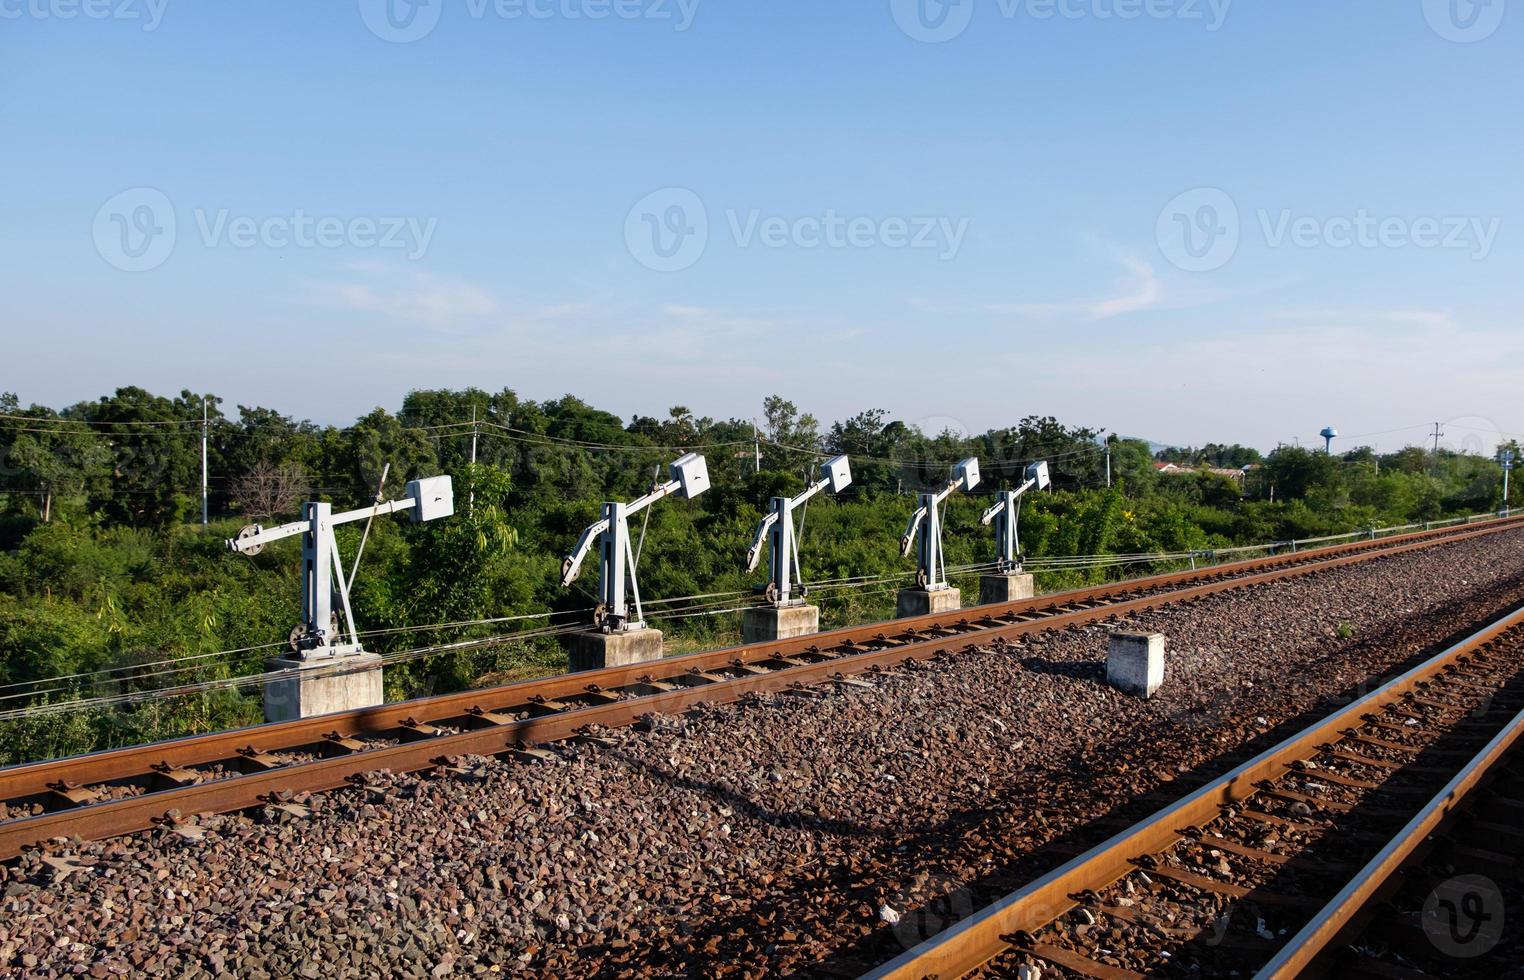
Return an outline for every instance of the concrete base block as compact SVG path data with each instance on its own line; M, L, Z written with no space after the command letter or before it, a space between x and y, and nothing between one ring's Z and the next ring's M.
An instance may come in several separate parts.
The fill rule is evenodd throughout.
M627 631L606 633L598 632L575 633L570 638L568 668L571 673L659 660L663 655L662 631L645 628Z
M819 607L801 603L796 605L756 607L744 610L742 624L742 641L747 644L791 638L819 632Z
M1033 598L1035 594L1033 575L1026 573L984 575L980 576L980 604L1004 603Z
M903 589L898 593L896 617L901 618L955 611L961 609L961 595L957 588L949 587L931 591L923 589Z
M1110 636L1107 663L1107 682L1124 692L1148 699L1160 688L1165 678L1165 637L1160 634L1128 633L1115 633Z
M269 671L297 669L302 673L266 682L264 690L265 717L269 723L304 719L334 712L377 706L384 703L382 656L372 653L359 653L344 656L307 660L291 657L271 658L266 665Z

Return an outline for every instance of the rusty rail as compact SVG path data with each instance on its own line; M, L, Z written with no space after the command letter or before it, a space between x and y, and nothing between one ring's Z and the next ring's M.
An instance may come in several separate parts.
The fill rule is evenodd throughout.
M541 679L305 719L0 769L0 802L45 800L52 811L0 822L0 860L59 835L95 839L148 829L169 810L226 812L256 805L278 793L329 791L370 770L416 771L437 767L447 756L490 754L569 737L589 726L620 727L649 714L678 712L702 702L727 703L751 694L822 682L1049 630L1076 626L1364 561L1514 529L1524 518L1462 528L1424 532L1054 594L1026 600L672 658L654 662ZM143 794L120 799L99 799L89 787L133 783ZM270 767L267 758L282 752L304 752L328 757ZM196 767L223 767L217 777L196 782ZM363 738L401 737L401 745L364 745Z
M1471 795L1517 751L1524 740L1524 711L1520 712L1425 806L1381 852L1369 861L1341 892L1316 913L1311 922L1295 936L1275 958L1256 974L1257 980L1289 980L1306 974L1324 953L1347 939L1374 902L1378 901L1400 871L1420 855L1430 837L1446 830L1458 812L1468 805Z
M1524 625L1523 607L1377 689L1053 871L939 933L864 977L874 980L919 980L924 977L955 978L972 972L1012 947L1011 939L1034 934L1081 904L1080 895L1102 891L1137 870L1140 856L1160 854L1216 820L1224 808L1260 793L1261 784L1290 772L1295 765L1311 759L1373 713L1394 704L1509 635L1516 642ZM1522 718L1517 718L1409 824L1408 831L1379 855L1335 903L1317 915L1339 918L1308 926L1306 942L1326 943L1345 923L1416 842L1450 810L1456 800L1520 735ZM1283 950L1277 971L1263 976L1291 977L1307 963L1296 948ZM1111 969L1092 963L1096 976ZM1133 976L1129 971L1111 970L1108 975Z

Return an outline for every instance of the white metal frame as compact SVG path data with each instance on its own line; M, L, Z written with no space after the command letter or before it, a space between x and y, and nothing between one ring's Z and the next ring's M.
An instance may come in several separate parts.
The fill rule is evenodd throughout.
M776 607L802 603L804 591L801 586L801 597L795 600L792 595L794 581L802 582L797 536L793 515L794 510L825 489L837 494L852 482L848 457L842 454L827 461L820 466L820 479L813 483L802 493L792 498L776 497L771 499L769 512L759 523L754 542L747 553L746 568L748 572L756 569L764 542L770 543L768 598Z
M699 454L689 453L670 464L670 479L636 500L628 503L604 502L601 519L584 530L571 554L564 559L561 584L565 588L577 579L582 564L595 541L600 542L600 604L595 619L604 632L630 631L645 627L636 577L636 561L629 534L628 518L667 496L678 492L685 500L697 496L709 487L706 459ZM634 619L629 618L629 595L634 599Z
M937 492L920 494L918 507L911 517L901 541L902 555L909 556L913 546L917 546L917 586L931 592L947 588L945 557L942 543L940 506L947 497L958 490L969 491L979 484L979 466L977 458L968 458L954 465L949 483Z
M1024 483L1018 489L1001 491L996 503L985 511L981 518L982 525L990 525L993 521L997 542L997 569L1004 573L1020 573L1022 569L1022 556L1019 543L1019 501L1022 496L1033 489L1046 490L1051 484L1047 462L1043 461L1027 466Z
M302 534L302 620L293 634L294 651L304 660L350 655L362 651L350 603L349 583L343 568L334 533L335 526L407 510L415 523L453 515L453 488L449 475L408 482L408 498L334 514L330 503L313 501L302 504L303 519L268 529L254 524L226 542L231 551L248 555L258 554L267 544ZM348 642L336 642L341 638L333 634L333 608L336 601L341 606L348 631Z

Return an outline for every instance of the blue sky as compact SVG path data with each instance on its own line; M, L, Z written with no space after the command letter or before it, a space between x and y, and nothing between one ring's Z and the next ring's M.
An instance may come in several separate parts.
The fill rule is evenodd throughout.
M629 416L681 404L713 417L751 417L774 391L829 420L875 405L908 420L980 430L1035 413L1169 442L1313 440L1326 423L1389 448L1420 439L1428 422L1452 421L1451 439L1524 431L1519 386L1524 128L1524 13L1456 0L930 0L505 0L214 2L207 0L0 0L0 189L8 230L0 239L0 388L55 406L135 383L168 393L187 387L339 423L417 387L477 385L543 399L570 392Z

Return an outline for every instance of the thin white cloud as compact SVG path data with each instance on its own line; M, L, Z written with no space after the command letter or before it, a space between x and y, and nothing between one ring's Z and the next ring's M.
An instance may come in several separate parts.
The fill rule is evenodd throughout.
M1355 323L1392 323L1443 329L1455 329L1457 325L1452 314L1447 311L1408 309L1369 309L1365 310L1311 309L1287 309L1270 314L1271 318L1279 320L1328 322L1344 324Z
M1163 297L1163 289L1153 266L1138 256L1123 255L1119 257L1126 273L1117 280L1114 293L1104 297L1074 301L1034 303L1003 303L985 304L982 308L983 312L999 314L1030 315L1065 315L1080 316L1092 320L1103 320L1155 307Z
M398 271L381 267L349 267L363 277L349 281L316 284L313 288L319 300L353 311L376 313L441 331L453 331L478 325L501 309L500 303L489 290L469 282L444 278L420 271ZM375 281L385 277L385 282Z
M1223 435L1265 448L1300 438L1308 443L1324 425L1334 423L1351 438L1391 449L1423 438L1432 420L1454 420L1456 432L1508 432L1515 417L1517 377L1509 366L1524 357L1524 335L1455 323L1450 317L1408 310L1327 311L1275 311L1227 332L1137 340L1121 349L1053 350L1044 362L1046 383L1085 392L1088 406L1107 419L1130 418L1134 429L1161 441L1200 442ZM1133 406L1149 406L1141 412L1110 400L1112 391L1124 391ZM1485 448L1486 437L1471 440ZM1465 378L1460 387L1448 379Z
M1120 281L1120 285L1130 290L1117 297L1096 303L1091 312L1092 319L1103 319L1147 309L1156 305L1162 297L1162 288L1153 268L1150 264L1136 257L1124 257L1123 262L1130 274Z

